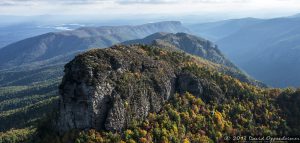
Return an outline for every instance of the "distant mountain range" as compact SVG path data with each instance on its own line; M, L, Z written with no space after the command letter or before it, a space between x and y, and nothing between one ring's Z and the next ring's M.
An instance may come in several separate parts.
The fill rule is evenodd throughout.
M300 18L296 16L292 17L287 17L262 20L264 19L248 19L250 18L223 21L190 26L191 30L205 37L209 37L215 40L222 52L239 67L245 71L251 76L269 85L277 87L284 87L291 86L300 87L300 67L298 66L300 63L300 24Z
M220 21L215 22L203 23L190 25L186 26L191 29L194 32L192 33L197 35L213 41L217 41L234 33L245 27L258 23L262 20L261 19L251 18L245 18L241 19L235 19Z
M30 64L33 62L38 62L40 63L47 60L48 61L59 56L64 56L75 55L76 53L84 51L91 48L102 48L110 46L117 43L125 41L144 37L157 32L189 32L187 28L183 27L180 22L172 21L167 22L151 23L142 25L134 26L125 26L111 27L107 26L101 27L85 27L70 31L66 31L53 33L49 33L34 37L23 40L9 45L1 49L0 50L0 69L6 69L8 68Z
M277 87L296 86L300 86L300 76L297 74L300 70L296 65L299 64L298 51L299 53L299 27L300 18L296 16L272 19L259 19L251 18L237 19L190 25L190 30L183 26L180 22L172 21L155 23L133 26L117 26L85 27L74 30L59 32L53 32L30 38L8 45L0 50L0 70L11 71L26 70L30 69L34 71L36 67L45 67L45 65L62 65L73 58L77 54L91 48L102 48L106 47L129 40L140 39L157 32L166 32L175 33L179 32L190 33L197 33L198 36L207 38L216 43L221 51L236 65L253 77L269 85ZM186 49L185 52L192 53L201 57L210 56L211 54L196 49ZM219 57L215 56L212 58L207 58L216 63L230 65L227 60L223 60L224 56ZM149 42L163 35L153 35L136 42ZM180 49L185 48L190 45L185 44L176 46ZM168 36L164 35L164 41ZM213 51L218 55L219 51Z

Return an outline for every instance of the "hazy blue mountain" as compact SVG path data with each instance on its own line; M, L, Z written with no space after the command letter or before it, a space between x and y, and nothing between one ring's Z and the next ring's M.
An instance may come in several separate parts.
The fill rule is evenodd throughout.
M300 17L300 13L290 16L293 18L298 17Z
M254 77L265 82L270 85L282 87L287 86L300 86L300 74L299 76L300 68L298 65L300 64L300 39L300 18L280 18L276 19L272 19L244 28L237 32L217 42L221 47L225 54L229 56L231 60Z
M52 28L48 28L38 27L35 25L26 23L24 24L19 24L7 26L0 26L0 48L2 48L7 45L24 39L27 38L50 32L58 31L59 30Z
M112 26L92 27L88 27L80 28L75 30L59 32L53 32L30 38L11 44L1 49L0 50L0 69L10 68L11 67L18 66L35 62L39 62L57 57L58 56L64 56L71 53L75 53L86 50L90 48L97 47L102 48L110 46L114 44L128 40L134 39L141 38L154 33L159 32L189 32L186 28L182 26L180 22L173 21L164 22L152 23L142 25L134 26Z
M188 27L193 33L197 35L213 41L216 41L229 35L234 33L243 28L260 22L264 20L253 18L244 18L242 19L235 19L220 21L215 22L203 23L198 24L188 25Z
M43 24L39 24L31 22L27 22L29 23L22 23L7 25L0 25L0 49L10 44L24 39L43 34L51 32L58 32L67 30L71 30L78 29L76 28L87 26L83 24L69 23L71 24L46 24L48 25ZM0 15L0 19L1 21L1 17Z
M269 85L277 87L296 86L296 87L300 86L300 67L299 68L300 60L299 56L300 54L300 18L296 17L287 17L285 18L280 18L260 20L255 20L251 22L245 18L243 22L240 20L231 20L234 24L236 22L241 24L236 30L226 26L218 27L214 26L215 29L208 31L204 31L210 33L207 35L214 35L216 31L231 31L224 34L228 36L222 37L216 42L223 53L229 57L229 59L239 67L245 71L251 76ZM225 23L227 22L221 21L222 22L213 23L213 25Z

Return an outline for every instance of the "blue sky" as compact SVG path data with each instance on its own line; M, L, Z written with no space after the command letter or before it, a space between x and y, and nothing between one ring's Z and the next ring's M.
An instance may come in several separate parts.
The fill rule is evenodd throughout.
M282 16L300 12L300 0L0 0L0 14L5 15L42 15L46 14L53 15L96 15L104 17L140 16L145 15L160 15L164 16L185 15L205 15L203 14L220 15L225 14L234 17L257 16L255 17Z

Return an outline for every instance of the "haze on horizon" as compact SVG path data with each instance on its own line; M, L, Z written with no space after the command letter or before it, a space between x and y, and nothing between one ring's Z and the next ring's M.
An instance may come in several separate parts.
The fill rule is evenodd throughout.
M148 18L152 19L159 18L170 18L175 20L184 17L202 16L208 19L222 19L246 17L266 18L292 15L300 12L300 0L0 0L0 11L1 15L16 16L30 16L45 15L70 16L100 18L104 20L119 19L142 18L146 19Z

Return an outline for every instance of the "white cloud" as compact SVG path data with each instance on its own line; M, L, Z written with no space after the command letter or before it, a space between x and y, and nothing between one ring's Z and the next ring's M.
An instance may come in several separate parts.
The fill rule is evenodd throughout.
M238 15L266 15L269 13L276 13L283 14L296 13L300 8L300 0L0 0L0 13L8 15L32 15L51 14L55 15L58 14L81 15L97 15L109 17L116 17L122 15L172 15L192 15L215 14Z

